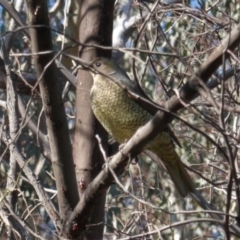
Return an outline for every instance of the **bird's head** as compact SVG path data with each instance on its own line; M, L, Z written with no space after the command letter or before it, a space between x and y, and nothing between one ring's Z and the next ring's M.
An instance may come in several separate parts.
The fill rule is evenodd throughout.
M124 85L132 87L134 86L134 84L129 78L125 71L118 65L113 61L113 60L101 57L98 58L94 59L89 66L91 74L92 74L93 78L99 74L105 77L108 77L110 81L111 80L115 82L119 83L122 85Z
M110 59L100 57L95 59L91 62L90 67L92 75L96 74L111 75L117 72L118 72L120 67L113 61Z

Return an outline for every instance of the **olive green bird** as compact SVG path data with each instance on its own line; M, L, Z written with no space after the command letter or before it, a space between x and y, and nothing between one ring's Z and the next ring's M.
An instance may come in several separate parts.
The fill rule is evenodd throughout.
M124 143L133 136L137 129L147 123L153 116L143 108L127 94L119 84L123 85L127 88L136 93L141 95L141 92L135 83L131 81L123 69L119 67L116 63L109 59L103 58L97 58L90 64L90 72L92 73L94 81L90 95L92 108L96 117L111 136L120 143ZM144 148L153 152L162 160L176 187L181 196L184 197L188 194L195 191L194 183L185 168L174 148L171 136L168 131L163 131Z

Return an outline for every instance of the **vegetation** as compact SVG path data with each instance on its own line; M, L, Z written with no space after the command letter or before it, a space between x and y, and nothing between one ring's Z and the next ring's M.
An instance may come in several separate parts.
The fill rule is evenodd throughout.
M240 195L239 170L240 158L238 150L240 145L239 60L240 29L239 20L240 3L236 1L174 1L162 2L155 0L136 1L126 0L113 2L108 0L64 1L17 0L13 1L0 0L1 33L0 88L1 157L0 162L0 239L7 239L118 239L240 239ZM118 147L96 120L91 110L89 96L92 80L90 73L77 66L86 65L98 56L111 57L123 67L131 78L136 80L151 100L158 104L159 111L149 123L142 128L118 152ZM148 151L142 151L145 145L169 124L180 143L176 149L194 181L201 196L199 201L190 196L181 199L164 167L159 167L159 160ZM211 204L205 209L202 198ZM137 98L140 102L145 100Z

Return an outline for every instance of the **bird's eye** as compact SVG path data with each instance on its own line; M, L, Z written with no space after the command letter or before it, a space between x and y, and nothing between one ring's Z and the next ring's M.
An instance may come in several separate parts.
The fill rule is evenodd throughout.
M99 63L98 61L96 64L97 67L100 67L101 65L100 61Z

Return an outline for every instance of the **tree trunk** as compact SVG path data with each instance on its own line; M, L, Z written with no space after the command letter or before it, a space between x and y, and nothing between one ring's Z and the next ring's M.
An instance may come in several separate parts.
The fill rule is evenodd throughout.
M98 134L102 141L102 145L107 153L107 134L103 128L93 115L90 104L90 91L92 84L92 76L86 71L80 70L78 76L78 81L76 95L76 126L74 138L74 160L76 167L76 173L79 189L79 194L83 193L86 187L99 172L103 163L103 158L97 141L95 135ZM84 44L96 44L106 46L111 46L112 39L113 17L113 13L114 1L102 0L92 0L88 1L82 1L80 21L80 31L79 41ZM82 237L82 239L101 239L103 234L103 224L105 200L105 193L98 197L99 199L89 219L89 226ZM80 57L86 61L90 61L98 56L111 57L111 51L102 50L91 47L82 47L80 49Z

